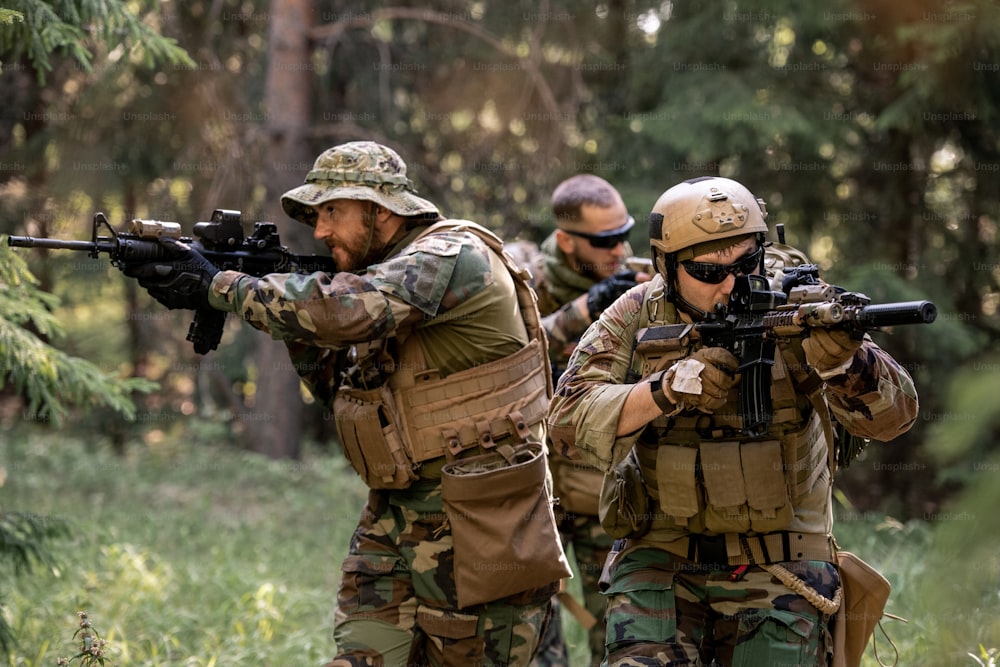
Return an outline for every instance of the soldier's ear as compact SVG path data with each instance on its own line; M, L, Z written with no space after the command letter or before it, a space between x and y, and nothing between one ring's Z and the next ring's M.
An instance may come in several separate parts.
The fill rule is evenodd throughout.
M573 255L575 251L575 245L576 241L572 235L560 229L555 229L555 239L558 247L564 254Z
M373 203L372 214L376 222L384 224L388 219L392 217L393 212L383 206Z

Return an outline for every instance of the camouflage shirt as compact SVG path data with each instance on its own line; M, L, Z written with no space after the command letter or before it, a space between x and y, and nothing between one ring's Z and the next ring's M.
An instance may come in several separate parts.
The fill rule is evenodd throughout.
M528 338L517 304L513 280L497 255L474 232L461 230L435 232L413 241L425 227L411 231L390 250L385 260L360 273L273 274L257 278L233 271L220 272L211 285L210 300L214 308L235 313L259 329L286 343L293 364L312 392L325 403L331 403L345 363L346 351L374 343L390 355L397 342L414 335L420 343L428 368L436 368L443 376L512 354L527 345Z
M541 322L549 337L549 356L557 373L565 368L578 340L591 323L589 317L581 315L572 302L590 289L596 281L575 271L570 267L565 255L558 247L553 233L539 246L523 240L507 244L506 248L519 264L528 268L532 274L531 285L538 295L538 306L542 318Z

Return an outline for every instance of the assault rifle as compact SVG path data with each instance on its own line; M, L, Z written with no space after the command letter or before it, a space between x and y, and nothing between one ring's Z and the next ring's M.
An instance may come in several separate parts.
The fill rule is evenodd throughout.
M7 241L10 246L85 251L95 259L102 253L108 254L113 265L123 270L130 265L170 259L170 252L157 241L162 237L172 237L195 248L220 270L235 270L257 277L273 273L289 273L336 272L334 258L318 255L293 255L281 243L275 222L255 222L252 235L245 238L239 210L215 209L209 222L197 222L192 230L196 238L182 237L179 223L137 219L132 220L127 232L115 232L102 212L94 214L91 241L86 241L10 236ZM204 354L217 348L222 336L226 313L207 307L196 311L187 335L197 354ZM108 231L108 236L99 235L102 227Z
M728 305L722 304L704 322L649 327L640 331L637 344L652 349L680 349L690 344L690 332L696 330L705 346L726 348L739 359L740 385L739 410L745 434L752 437L765 434L773 418L771 395L771 374L777 341L782 338L808 335L809 330L816 327L837 328L848 331L853 338L860 340L866 332L899 325L932 323L936 318L936 306L930 301L918 301L872 304L867 296L823 283L818 279L818 266L805 264L785 269L781 291L771 291L768 279L758 275L737 277Z

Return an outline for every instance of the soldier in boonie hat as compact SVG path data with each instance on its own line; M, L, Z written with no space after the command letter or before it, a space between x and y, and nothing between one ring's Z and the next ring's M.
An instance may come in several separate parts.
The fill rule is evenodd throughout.
M317 158L303 185L286 192L281 198L282 208L291 218L314 227L318 218L314 206L335 199L344 199L372 201L401 216L439 215L438 209L430 202L417 196L412 183L406 176L407 166L400 156L392 149L372 141L355 141L329 148Z

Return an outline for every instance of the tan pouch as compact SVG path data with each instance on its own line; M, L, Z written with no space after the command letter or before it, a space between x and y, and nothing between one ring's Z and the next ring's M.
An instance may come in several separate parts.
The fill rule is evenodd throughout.
M780 442L774 441L734 442L705 442L700 447L701 468L706 491L705 523L708 530L719 533L772 532L787 528L793 517L793 510L788 498Z
M690 519L698 514L702 508L696 478L698 448L673 445L660 445L657 451L656 469L659 500L661 508L677 525L688 526Z
M833 629L834 651L833 667L859 667L866 647L881 618L891 590L890 583L876 570L852 553L839 550L837 557L842 589L842 604L834 618Z
M400 437L399 432L393 419L392 398L385 386L375 389L367 390L347 389L339 391L334 402L334 415L339 436L346 458L368 487L372 489L400 489L408 487L417 477L414 464Z
M787 485L782 463L782 450L780 441L744 442L741 451L749 512L751 530L760 533L767 533L782 530L788 527L793 518L793 508L789 500Z
M454 574L459 607L463 608L500 599L518 593L546 586L572 574L558 535L552 504L544 446L540 443L529 442L515 446L501 445L492 452L451 462L442 467L442 501L451 527L454 546Z
M581 462L558 456L551 456L550 461L550 466L552 473L554 490L553 494L559 501L560 507L565 511L580 515L595 516L599 515L599 491L602 486L604 474L598 470Z
M614 539L643 537L648 531L650 523L649 506L649 499L642 479L640 465L633 447L626 456L602 481L599 500L599 516L602 527Z
M717 533L744 533L750 528L750 519L747 504L747 492L742 467L740 442L707 442L700 445L701 468L706 491L705 525L708 530Z

